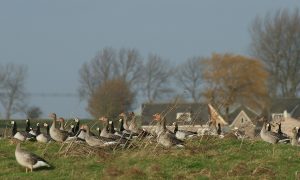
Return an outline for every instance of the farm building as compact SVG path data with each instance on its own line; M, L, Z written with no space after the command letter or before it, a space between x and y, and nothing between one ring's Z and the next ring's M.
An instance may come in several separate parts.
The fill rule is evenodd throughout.
M182 103L178 104L164 103L155 103L150 104L146 103L147 104L142 104L142 111L141 115L143 120L143 125L150 125L153 120L153 114L157 113L161 113L165 115L167 120L168 124L170 124L175 121L182 122L182 124L205 124L208 120L208 113L207 104L197 103Z

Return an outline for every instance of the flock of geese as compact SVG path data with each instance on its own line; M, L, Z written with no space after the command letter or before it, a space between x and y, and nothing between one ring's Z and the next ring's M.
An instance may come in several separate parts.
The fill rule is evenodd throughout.
M167 148L175 146L183 149L185 140L191 138L202 135L203 135L204 130L206 135L215 135L221 138L225 136L219 123L216 128L210 126L205 129L201 128L196 132L184 130L179 130L177 122L173 123L174 128L173 132L166 127L166 118L158 113L153 115L153 119L156 123L155 127L149 130L141 128L137 125L136 118L134 113L120 113L119 128L115 128L113 122L106 117L99 118L100 122L104 123L103 129L97 128L97 134L92 133L88 125L80 125L79 119L75 118L75 125L70 125L71 129L66 130L64 124L64 118L57 118L56 113L52 113L48 116L52 119L52 123L51 127L45 122L42 127L46 128L46 133L41 133L41 128L39 123L35 124L37 129L33 130L30 125L30 120L26 120L26 126L25 131L18 131L16 122L11 120L12 130L12 137L21 141L37 141L43 143L47 143L51 141L64 142L75 141L84 142L90 146L100 148L115 146L113 147L119 146L124 147L128 146L133 139L138 138L142 139L143 138L154 139L159 144ZM265 122L260 132L261 139L272 144L281 143L290 143L293 145L298 145L300 138L300 128L296 127L292 130L293 136L289 137L281 131L281 125L280 123L277 132L278 133L271 131L271 124ZM20 148L20 142L18 142L15 152L15 156L18 163L22 166L26 168L26 172L31 171L34 169L42 167L49 167L51 166L46 160L35 154ZM242 135L238 133L240 131L235 131L233 134L238 138L242 138ZM61 126L57 127L57 122L59 122Z

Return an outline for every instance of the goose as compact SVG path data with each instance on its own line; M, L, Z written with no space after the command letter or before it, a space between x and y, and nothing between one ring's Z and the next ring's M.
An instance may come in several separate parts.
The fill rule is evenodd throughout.
M299 142L297 136L299 128L300 127L294 127L292 130L291 145L294 146L299 146Z
M95 137L97 136L91 136L90 133L90 129L87 125L83 125L82 124L81 129L86 131L86 134L85 139L86 143L90 146L97 147L106 147L108 146L117 144L117 142L112 140L113 141L109 141L107 139L99 138ZM107 141L105 141L106 139Z
M177 139L173 132L168 131L165 125L165 123L166 119L159 114L154 114L156 115L153 115L155 121L157 121L157 131L158 129L157 136L157 142L165 147L169 148L170 147L175 146L180 147L184 147L183 145L183 141L179 139Z
M280 140L286 140L288 143L289 138L287 134L283 133L281 129L281 123L277 123L278 126L277 135L278 136Z
M20 143L21 142L19 142L16 147L15 154L16 159L18 163L22 166L26 168L26 173L27 173L29 168L32 173L33 169L34 169L42 167L51 167L47 161L35 154L22 149L21 150Z
M37 135L36 131L38 130L34 131L33 128L30 127L30 129L29 133L33 136L37 136Z
M11 121L12 129L12 136L16 139L17 139L21 141L30 140L34 140L35 137L30 134L27 132L26 131L22 132L17 131L17 123L15 121Z
M273 127L275 126L270 123L268 123L266 124L267 128L268 132L269 132L275 136L277 136L279 140L278 142L281 143L290 143L290 139L287 134L283 133L281 129L281 123L278 124L279 127L278 128L277 133L276 133L271 130L271 126L273 126Z
M197 135L197 133L195 132L184 130L178 130L178 126L177 122L174 122L173 125L175 126L174 129L174 133L177 138L181 140L185 140L184 139L193 137Z
M261 137L263 141L273 144L275 144L279 142L279 138L275 135L277 134L270 131L267 131L266 128L267 124L264 123L264 124L260 132L260 137Z
M139 135L137 136L144 137L151 135L151 133L147 132L145 129L139 128L136 122L136 117L133 111L132 113L131 111L130 116L131 114L131 119L129 127L129 131L132 131L130 132L135 133Z
M60 117L56 120L59 122L60 122L60 126L59 130L65 131L63 130L65 130L64 123L65 125L64 121L65 122L64 118Z
M117 135L109 133L108 129L109 123L110 122L111 124L111 122L110 120L109 122L107 117L102 117L98 119L101 121L102 121L106 124L101 131L100 136L101 137L103 137L108 138L113 140L117 140L122 143L122 144L127 142L127 139L121 137Z
M46 128L46 134L42 133L41 134L40 127L39 123L37 123L37 127L36 134L37 135L36 138L37 141L43 143L48 143L51 139L50 135L49 134L49 127L47 123L44 123L44 127Z
M98 136L100 136L101 132L101 128L99 127L96 128L96 129L98 133Z
M63 142L67 139L69 135L67 131L65 131L58 129L55 127L57 119L56 120L56 115L57 114L53 113L48 116L51 118L52 118L53 122L50 129L50 135L52 139L58 142Z
M32 129L31 130L30 124L31 126L30 121L29 119L26 119L26 126L25 131L29 133Z
M80 129L80 122L78 118L75 118L74 120L76 124L75 123L74 132L75 135L79 133Z
M119 128L118 132L117 130L115 134L120 136L122 137L129 138L136 137L139 135L134 133L133 133L129 131L125 130L124 125L124 121L121 117L119 120Z
M124 112L119 115L119 116L123 121L123 128L128 131L130 131L129 128L128 122L128 118L126 114Z

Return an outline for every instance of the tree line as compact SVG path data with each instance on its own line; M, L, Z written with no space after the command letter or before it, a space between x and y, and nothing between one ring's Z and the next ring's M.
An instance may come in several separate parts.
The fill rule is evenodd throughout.
M84 63L79 71L80 78L79 97L88 101L87 110L95 117L102 115L114 116L121 111L129 110L138 99L142 99L148 103L172 101L173 99L190 102L200 102L207 101L228 112L231 107L238 104L244 104L254 108L266 108L271 98L282 97L294 98L299 96L300 84L300 14L298 8L291 12L285 9L268 14L264 17L257 16L252 23L250 30L251 40L249 56L245 56L229 53L214 53L208 57L197 56L188 58L180 64L175 66L173 62L155 54L150 54L144 58L137 49L126 48L116 49L107 46L95 54L93 59ZM24 66L10 65L0 65L0 101L6 112L6 118L10 117L12 113L17 112L22 106L24 84L27 71Z

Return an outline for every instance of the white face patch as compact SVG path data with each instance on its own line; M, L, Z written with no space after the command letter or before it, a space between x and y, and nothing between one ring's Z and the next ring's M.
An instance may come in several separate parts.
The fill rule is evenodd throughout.
M109 121L109 124L112 124L112 121Z
M11 121L12 126L14 124L16 123L13 121Z
M79 119L77 118L75 118L75 122L79 122Z

